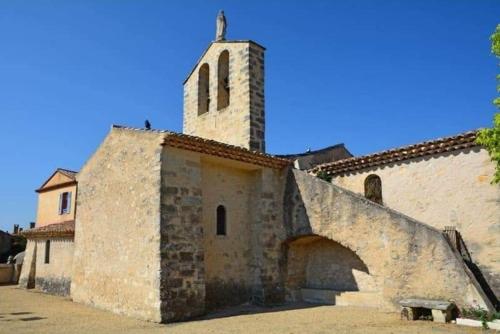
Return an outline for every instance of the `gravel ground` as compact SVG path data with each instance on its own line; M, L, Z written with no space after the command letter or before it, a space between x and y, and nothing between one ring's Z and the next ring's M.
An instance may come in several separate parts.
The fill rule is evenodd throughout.
M39 334L52 333L90 333L94 334L129 333L155 333L176 334L199 333L310 333L421 333L487 333L479 329L462 327L451 324L435 324L431 322L419 321L409 322L400 320L397 313L383 313L373 309L348 307L297 305L293 308L261 308L245 306L214 314L200 320L166 325L157 324L133 319L71 302L69 299L47 295L38 292L21 290L13 286L0 286L0 333L35 333Z

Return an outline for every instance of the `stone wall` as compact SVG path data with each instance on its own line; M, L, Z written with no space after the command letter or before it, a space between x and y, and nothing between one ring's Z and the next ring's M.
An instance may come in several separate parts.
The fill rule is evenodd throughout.
M250 41L224 41L212 43L206 51L184 84L184 114L183 133L194 135L259 151L265 152L265 142L264 133L265 129L264 110L264 48ZM225 50L229 51L229 73L230 105L217 111L217 90L218 86L217 69L219 55ZM208 112L198 115L198 70L205 64L209 65L209 89L210 103Z
M311 235L321 236L337 242L355 252L366 265L375 285L381 288L383 309L396 310L400 299L414 297L432 299L453 299L461 306L476 303L491 309L491 305L469 274L459 255L453 251L440 231L401 214L369 201L349 191L326 182L300 171L294 170L289 176L285 206L287 231L290 238Z
M161 174L162 175L161 188L161 279L160 289L162 321L167 322L183 320L203 314L205 310L205 273L203 243L201 169L199 155L191 152L165 147L163 154Z
M205 273L207 310L223 306L236 305L246 302L250 299L252 280L250 269L251 254L250 243L250 227L252 223L251 196L253 188L253 172L231 167L220 162L202 161L203 218ZM216 210L219 205L223 205L226 210L226 235L216 235Z
M74 301L83 303L139 318L161 322L160 301L160 181L162 144L165 134L153 131L143 131L119 128L113 128L98 149L82 168L78 176L78 211L75 230L75 247L71 293Z
M264 63L264 48L261 47L253 43L249 43L249 63L248 68L249 72L250 94L250 146L247 148L265 153L265 99L264 82L265 78Z
M252 246L251 246L253 257L251 268L254 281L254 287L252 293L252 301L258 304L271 305L283 303L285 300L285 294L284 283L285 277L282 269L285 264L283 255L284 247L283 242L287 236L284 221L283 201L284 197L286 174L281 170L276 170L267 168L263 168L255 174L252 201L253 222L251 226Z
M375 283L367 267L359 257L351 250L331 240L325 238L314 236L306 236L293 241L289 244L288 255L287 282L289 299L296 299L299 288L328 289L338 291L378 291L379 287L375 285Z
M20 273L22 269L22 264L8 264L0 263L0 284L7 284L12 283L17 284L20 276Z
M500 186L490 184L494 170L494 166L485 150L476 148L430 157L414 159L400 163L366 169L358 172L337 176L333 179L333 183L360 194L364 194L364 181L369 174L376 174L381 178L383 202L385 206L396 210L439 229L449 226L455 226L462 235L473 259L479 266L497 295L500 296Z
M5 284L12 283L13 279L14 269L14 264L8 264L0 263L0 284Z
M73 239L65 238L58 238L56 239L50 239L49 263L45 263L46 240L36 240L37 257L35 261L36 265L35 274L35 288L44 292L57 295L66 296L70 294L70 289L72 273L72 267L74 247ZM25 264L29 266L29 261Z
M188 319L215 308L252 301L258 303L272 304L284 301L283 276L280 268L282 241L285 237L282 221L283 179L281 172L253 165L172 148L165 147L162 169L162 243L161 288L163 321L175 321ZM216 209L218 205L225 205L227 217L227 236L216 236Z

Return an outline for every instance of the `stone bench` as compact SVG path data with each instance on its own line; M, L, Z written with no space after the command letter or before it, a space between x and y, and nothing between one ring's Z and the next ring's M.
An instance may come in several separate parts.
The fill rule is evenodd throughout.
M451 302L439 300L415 299L402 299L399 303L402 307L401 318L405 318L408 320L417 320L426 315L430 313L431 314L434 322L439 322L444 323L448 322L452 320L453 312L456 308L455 304Z

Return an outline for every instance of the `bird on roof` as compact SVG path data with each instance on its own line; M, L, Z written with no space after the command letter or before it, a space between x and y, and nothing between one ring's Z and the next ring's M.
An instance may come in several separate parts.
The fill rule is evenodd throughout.
M150 124L149 120L146 119L145 122L145 127L147 130L151 130L151 122Z

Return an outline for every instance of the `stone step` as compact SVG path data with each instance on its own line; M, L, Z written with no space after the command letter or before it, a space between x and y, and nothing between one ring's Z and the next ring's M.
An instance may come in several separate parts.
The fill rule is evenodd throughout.
M381 298L380 293L373 291L341 291L326 289L322 289L302 288L301 290L302 300L306 302L312 303L345 306L377 307L381 305Z

